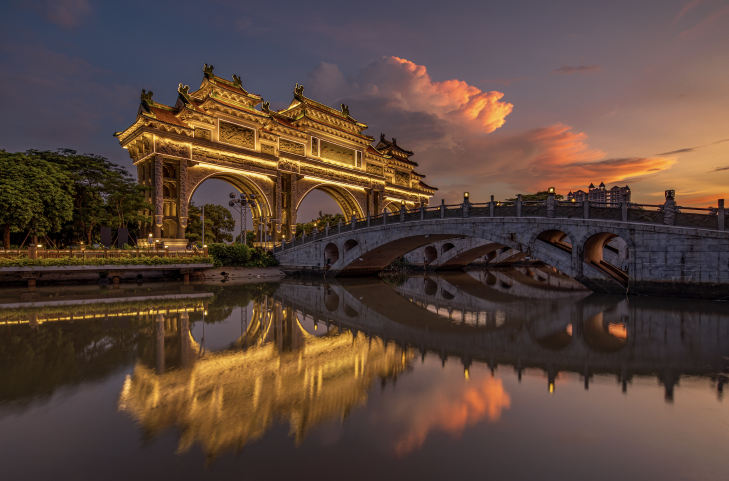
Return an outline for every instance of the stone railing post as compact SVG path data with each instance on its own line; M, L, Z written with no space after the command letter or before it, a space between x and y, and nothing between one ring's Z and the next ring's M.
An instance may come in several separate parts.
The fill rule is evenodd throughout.
M370 227L371 221L371 216L369 212L367 214L367 227Z
M466 199L465 198L463 204L462 202L463 214L463 218L468 218L470 215L470 205L471 203Z
M329 225L328 221L325 225L325 237L328 237L329 235Z
M352 225L351 229L353 232L356 228L356 226L357 218L355 214L353 214L351 220L351 225Z
M342 222L341 218L340 217L338 224L338 233L341 234Z
M522 194L518 194L517 196L516 205L517 217L522 217Z
M588 219L590 218L589 209L589 201L586 197L583 201L583 217L584 219Z
M675 190L665 190L665 198L666 198L663 209L664 217L663 221L664 225L675 225L676 210L675 195Z
M555 194L553 193L549 193L546 201L547 211L547 217L550 218L554 218L555 216L556 205Z
M388 210L386 207L383 211L382 216L383 214L383 226L386 226L387 224L388 214Z
M623 201L621 203L622 219L623 223L628 221L628 203L627 201Z
M400 222L403 223L405 222L405 212L406 212L404 203L401 205L400 214Z
M444 199L441 200L440 213L440 218L443 219L445 218L445 208Z
M495 206L494 195L491 195L491 199L489 203L489 213L490 217L494 217L495 211Z
M718 212L717 210L718 218L718 222L717 226L719 231L724 231L725 229L725 218L724 199L719 199L718 202Z
M420 220L423 221L424 219L424 207L422 204L420 207Z

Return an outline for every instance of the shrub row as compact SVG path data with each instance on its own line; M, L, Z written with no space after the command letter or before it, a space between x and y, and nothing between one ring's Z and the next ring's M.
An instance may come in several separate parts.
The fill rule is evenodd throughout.
M210 263L211 259L202 256L196 257L186 257L182 258L174 257L136 257L126 257L104 258L88 258L86 259L74 257L32 260L27 258L5 259L0 259L0 267L49 267L72 266L94 266L117 265L150 265L154 266L159 265L187 264Z
M213 263L215 267L271 267L279 265L277 260L268 252L258 247L252 248L242 244L237 244L229 245L220 243L208 245L208 253L213 259Z

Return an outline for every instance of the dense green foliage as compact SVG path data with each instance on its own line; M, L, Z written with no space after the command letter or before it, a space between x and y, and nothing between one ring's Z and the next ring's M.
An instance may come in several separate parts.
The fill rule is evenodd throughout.
M72 220L74 188L72 180L60 166L43 160L40 156L0 151L0 212L0 224L3 228L3 244L5 248L10 248L10 233L16 232L32 231L37 237L60 231L65 222Z
M71 257L51 259L42 259L34 260L26 258L10 259L0 259L0 267L49 267L72 266L95 266L118 265L149 265L153 266L160 265L189 264L207 264L212 263L210 259L202 256L190 257L139 257L126 256L114 258L89 258L85 259L77 257Z
M233 232L235 228L235 221L230 211L224 206L213 204L207 204L204 206L205 214L205 237L204 244L220 243L233 241ZM188 209L189 220L185 235L186 239L195 242L201 242L202 238L202 224L201 220L202 208L195 205L191 202Z
M134 238L138 232L139 226L151 222L151 217L143 213L153 207L145 200L148 188L139 185L126 169L95 154L80 154L70 149L60 149L56 152L31 150L24 153L8 153L0 150L0 205L9 206L0 212L0 224L4 229L3 247L10 248L10 233L26 232L40 240L43 244L68 245L82 241L89 244L99 239L99 226L126 227Z
M304 231L307 236L311 235L315 227L320 231L325 230L327 223L332 228L338 225L340 219L343 223L347 221L341 213L338 213L334 215L330 214L324 214L320 210L318 217L307 223L297 223L295 236L300 237Z
M266 251L260 248L253 248L240 244L226 245L228 244L212 244L207 246L209 254L213 259L214 267L271 267L279 264L272 255Z

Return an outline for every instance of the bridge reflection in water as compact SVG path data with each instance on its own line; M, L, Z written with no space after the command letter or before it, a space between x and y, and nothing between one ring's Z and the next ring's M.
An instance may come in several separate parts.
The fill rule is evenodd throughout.
M365 405L374 380L379 379L383 386L414 367L414 357L436 354L445 363L456 358L462 365L464 378L469 379L472 363L484 363L491 369L492 377L482 377L445 395L415 398L391 422L404 424L394 451L403 455L421 445L431 428L456 433L481 419L498 420L501 412L510 407L510 399L499 379L492 376L499 366L511 366L520 378L525 370L542 370L548 390L553 393L561 372L581 375L587 390L593 375L612 375L625 392L635 376L655 377L665 388L665 400L671 402L680 376L706 376L721 396L726 377L729 346L729 316L721 303L675 303L669 299L594 296L554 271L519 269L476 271L392 279L345 279L326 284L288 279L271 294L253 303L253 314L242 335L225 350L210 353L191 335L188 312L157 316L157 362L140 361L125 382L119 400L119 408L135 417L150 436L174 426L181 430L180 452L198 442L210 458L229 448L239 448L261 437L277 421L287 421L298 444L313 427L334 420L344 420L355 407ZM182 369L171 369L163 363L179 365ZM434 406L432 397L443 397Z

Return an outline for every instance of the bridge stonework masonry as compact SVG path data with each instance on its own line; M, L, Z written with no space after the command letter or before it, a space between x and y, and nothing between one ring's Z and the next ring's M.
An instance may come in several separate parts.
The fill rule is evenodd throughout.
M114 134L129 154L137 168L139 183L151 189L147 199L152 207L152 226L142 226L143 237L163 242L173 249L186 246L185 235L189 219L189 203L196 189L207 179L218 179L226 182L242 193L255 195L258 204L252 209L254 231L262 230L268 240L275 242L291 237L296 229L298 209L303 199L314 190L323 191L335 200L347 218L381 214L384 210L397 211L402 204L410 208L427 204L437 189L422 182L424 176L413 169L419 165L409 158L414 154L381 135L379 143L373 146L374 138L363 133L369 126L351 117L347 105L334 109L304 96L304 87L297 85L290 105L282 110L273 110L263 98L244 89L238 76L231 81L215 75L212 66L205 65L202 83L198 90L191 92L189 86L179 84L176 105L168 106L153 100L152 93L143 90L136 120L124 130Z
M551 193L545 202L491 202L481 204L465 203L413 209L402 208L399 214L386 214L358 219L298 238L275 247L274 254L286 271L292 272L347 276L377 273L400 257L416 249L430 246L439 260L431 259L430 263L438 270L462 268L477 259L510 250L543 262L572 277L593 291L607 293L693 297L719 299L729 297L729 233L725 232L726 216L722 199L716 209L695 209L700 213L686 213L689 208L677 206L672 191L667 191L665 204L657 206L623 203L606 205L594 202L560 202ZM608 245L619 245L621 251L616 255L608 252Z

